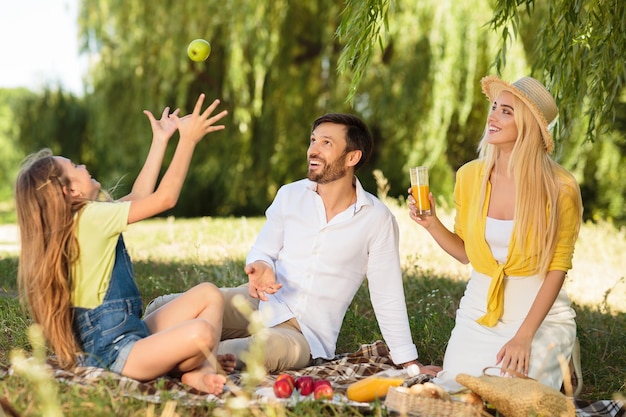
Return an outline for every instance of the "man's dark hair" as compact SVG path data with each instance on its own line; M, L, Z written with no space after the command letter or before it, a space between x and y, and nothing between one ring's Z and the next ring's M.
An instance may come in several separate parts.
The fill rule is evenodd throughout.
M372 153L374 143L373 138L366 124L359 118L351 114L333 113L328 113L316 119L313 123L311 131L315 130L316 127L323 123L332 123L346 126L346 139L347 143L346 148L346 152L357 150L362 151L362 157L355 166L355 171L368 161Z

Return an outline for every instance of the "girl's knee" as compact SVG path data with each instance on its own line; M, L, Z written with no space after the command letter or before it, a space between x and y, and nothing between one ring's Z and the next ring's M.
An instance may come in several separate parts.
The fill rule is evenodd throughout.
M199 346L204 346L211 350L218 341L215 328L207 321L203 319L195 319L189 322L186 334L191 342L195 343Z
M218 287L213 284L208 282L204 282L194 287L194 289L202 294L202 298L211 304L220 303L222 306L224 302L224 298Z

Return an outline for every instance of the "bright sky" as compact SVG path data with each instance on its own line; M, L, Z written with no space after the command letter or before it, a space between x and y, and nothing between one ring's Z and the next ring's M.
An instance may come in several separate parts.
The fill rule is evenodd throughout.
M0 87L26 87L34 91L39 91L47 84L56 85L60 84L64 90L80 95L83 93L82 78L86 68L86 57L79 58L76 20L79 0L14 0L3 3L0 13Z

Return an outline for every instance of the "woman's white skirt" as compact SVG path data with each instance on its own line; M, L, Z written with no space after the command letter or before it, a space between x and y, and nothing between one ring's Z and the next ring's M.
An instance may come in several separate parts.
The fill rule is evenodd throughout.
M450 391L455 391L463 387L454 380L459 372L479 377L485 367L496 366L496 356L500 349L514 336L528 313L543 282L543 278L538 276L524 277L504 277L504 312L498 323L493 327L486 327L475 321L486 313L486 303L491 277L473 271L457 311L455 326L452 331L444 357L443 369L433 381ZM576 335L575 312L571 307L569 298L563 288L542 324L535 334L532 344L528 376L556 389L560 389L563 379L559 358L569 362Z

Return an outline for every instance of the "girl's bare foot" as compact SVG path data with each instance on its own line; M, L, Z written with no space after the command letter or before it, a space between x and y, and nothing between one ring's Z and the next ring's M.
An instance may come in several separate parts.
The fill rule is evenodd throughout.
M222 394L226 380L226 376L214 373L206 373L195 371L182 374L181 380L184 384L188 385L198 390L209 394L218 395Z
M223 371L227 374L229 374L233 372L235 368L236 364L236 358L234 354L229 353L221 355L217 355L217 361L221 367Z

